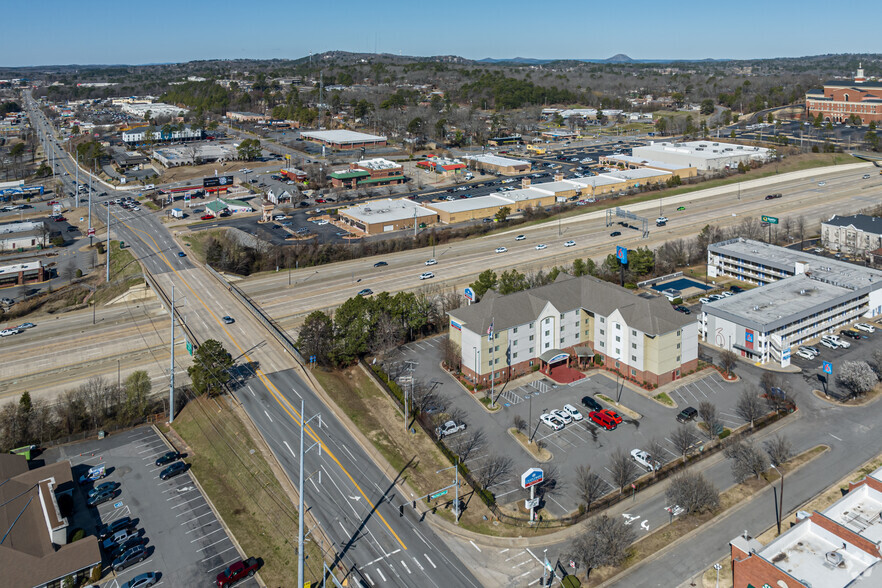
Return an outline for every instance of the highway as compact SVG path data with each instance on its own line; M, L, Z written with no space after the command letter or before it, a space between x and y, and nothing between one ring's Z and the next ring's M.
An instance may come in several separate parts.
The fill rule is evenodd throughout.
M112 208L111 232L126 242L169 298L174 288L176 306L180 306L188 327L198 341L217 339L230 351L237 362L256 366L253 377L235 393L288 475L296 484L299 461L294 449L299 445L300 403L304 401L306 415L322 414L320 427L317 420L309 423L306 446L317 445L305 454L304 471L311 473L321 471L323 475L311 477L306 490L305 502L330 542L343 567L363 576L366 585L422 586L480 586L473 576L434 533L430 525L416 521L411 514L398 517L398 491L393 482L352 439L343 424L323 404L303 378L303 372L281 346L268 336L261 324L246 312L237 300L203 269L177 253L182 249L154 214L124 214ZM52 134L48 123L28 95L26 105L33 125L45 137ZM69 174L74 171L73 162L62 152L56 154L56 160ZM233 316L237 322L227 325L220 318L225 315ZM107 198L119 197L112 190Z
M810 228L819 220L837 214L850 214L877 204L882 185L882 177L874 173L869 180L861 177L875 169L867 163L809 170L745 182L740 188L736 185L698 191L625 207L649 219L650 235L643 240L638 231L617 226L606 227L604 209L534 225L504 229L483 237L389 255L354 260L296 270L289 272L255 275L236 284L284 328L294 330L308 313L316 309L333 309L363 288L370 288L376 293L384 291L415 290L431 293L459 289L469 283L483 270L492 267L498 274L508 269L516 269L523 273L546 271L555 265L568 266L578 257L590 257L599 263L619 245L630 248L645 247L654 248L669 240L694 237L709 223L724 227L740 224L746 217L770 215L782 218L803 216ZM661 213L670 219L665 227L656 228L654 220ZM785 195L781 199L765 200L765 194L779 191ZM433 280L420 280L419 275L429 269L436 275ZM434 256L437 264L427 269L424 262ZM388 261L388 266L375 268L374 263L379 260ZM497 246L506 246L506 253L493 253ZM563 243L573 239L577 246L566 248ZM514 241L517 234L525 234L526 240ZM618 237L609 237L614 229L623 233ZM545 250L535 250L539 243L548 245ZM817 185L822 178L826 186Z

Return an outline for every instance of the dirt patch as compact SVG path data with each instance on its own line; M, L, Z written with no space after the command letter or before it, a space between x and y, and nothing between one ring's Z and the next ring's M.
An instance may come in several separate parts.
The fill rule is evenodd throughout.
M547 462L554 458L550 451L542 447L536 442L532 443L528 443L528 439L525 434L515 429L509 429L508 431L511 436L516 439L522 448L535 459L541 462Z

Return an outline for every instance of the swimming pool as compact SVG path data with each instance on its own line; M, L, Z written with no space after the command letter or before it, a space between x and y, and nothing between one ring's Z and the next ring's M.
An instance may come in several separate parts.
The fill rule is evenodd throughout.
M656 284L651 287L653 290L660 291L668 289L684 290L688 288L697 288L704 291L711 290L713 286L706 286L702 283L689 278L678 278L678 279L664 283Z

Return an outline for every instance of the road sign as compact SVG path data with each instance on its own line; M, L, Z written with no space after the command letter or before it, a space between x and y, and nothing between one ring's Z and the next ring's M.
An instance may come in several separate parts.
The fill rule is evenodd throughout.
M827 361L823 361L823 371L827 374L832 374L832 363Z
M540 499L538 498L535 498L531 499L526 499L525 502L525 509L529 510L538 507Z
M526 489L542 482L544 478L544 473L542 469L538 468L531 468L521 475L521 483L523 488Z
M448 493L448 490L444 490L431 495L430 494L430 499L434 500L435 499L445 495Z
M88 231L88 236L94 236L96 232L94 228L89 228Z
M768 216L766 215L762 215L761 218L761 222L773 224L779 224L779 221L777 217Z
M626 247L618 246L616 248L616 258L620 261L622 265L627 265L628 261L627 260L627 255L628 251Z
M186 341L186 349L190 356L193 356L193 346L192 342L188 341Z
M474 302L476 299L476 297L473 289L469 287L466 287L464 291L465 296L470 302Z

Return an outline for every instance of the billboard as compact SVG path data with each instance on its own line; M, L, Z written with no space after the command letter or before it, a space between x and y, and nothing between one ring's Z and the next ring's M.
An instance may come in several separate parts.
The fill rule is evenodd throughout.
M228 187L233 185L234 176L215 176L211 177L203 178L203 188L207 188Z

